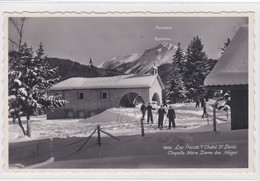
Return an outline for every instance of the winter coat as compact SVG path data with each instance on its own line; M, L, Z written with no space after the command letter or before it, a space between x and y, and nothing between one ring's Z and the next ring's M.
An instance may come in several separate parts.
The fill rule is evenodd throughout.
M171 120L176 118L175 112L174 109L169 109L167 115L168 118L171 119Z
M164 117L164 114L166 114L166 111L164 109L160 108L157 113L159 114L159 120L161 120L162 121Z
M140 109L142 113L145 113L146 111L146 106L144 105L142 105Z
M147 112L152 112L152 110L156 110L150 105L148 105L146 109L149 111Z
M205 105L205 100L203 99L200 100L201 104L201 107L204 107Z

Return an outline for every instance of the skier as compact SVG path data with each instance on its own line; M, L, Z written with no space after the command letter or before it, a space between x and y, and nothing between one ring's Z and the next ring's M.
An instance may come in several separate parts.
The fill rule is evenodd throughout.
M203 107L202 106L203 110L202 118L207 117L208 117L207 111L206 108L206 102L204 100Z
M157 113L158 113L158 128L161 128L162 130L163 126L164 114L166 114L165 110L164 110L162 105L161 104L160 108Z
M144 103L143 103L140 109L142 113L142 119L144 119L146 111L146 107Z
M200 101L198 98L196 101L196 106L194 107L199 107Z
M203 109L205 102L204 98L202 98L200 99L201 105L201 106Z
M151 119L151 123L153 124L153 119L152 110L156 110L151 106L151 103L149 103L149 104L146 109L147 109L147 124L149 124L149 120Z
M164 107L168 107L167 104L166 100L164 98L163 100L163 107L166 106Z
M174 129L175 125L176 127L175 122L175 117L176 117L174 109L173 110L172 106L170 106L168 111L167 116L169 120L169 125L168 129L171 129L171 125Z

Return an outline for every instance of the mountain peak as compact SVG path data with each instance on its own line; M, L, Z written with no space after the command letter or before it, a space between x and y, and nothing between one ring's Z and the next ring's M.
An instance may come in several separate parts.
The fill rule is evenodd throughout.
M166 48L169 52L171 50L175 50L176 51L178 47L168 42L162 42L160 45L160 46Z
M153 66L154 65L159 66L163 64L170 63L172 62L172 58L175 52L176 52L177 46L174 45L168 42L162 42L156 46L151 48L146 49L142 54L133 54L125 56L122 56L116 57L111 60L107 61L103 64L102 65L103 68L115 69L121 71L125 73L145 73L149 71Z

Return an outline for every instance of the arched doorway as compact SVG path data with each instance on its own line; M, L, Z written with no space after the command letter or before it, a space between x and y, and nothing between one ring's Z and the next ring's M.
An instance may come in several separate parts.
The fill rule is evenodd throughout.
M158 106L159 105L162 104L160 102L160 98L158 94L159 93L154 93L152 99L152 101L156 101Z
M131 92L127 94L122 97L120 101L119 106L124 107L135 107L136 104L140 104L145 102L144 101L142 97L136 93L132 92Z

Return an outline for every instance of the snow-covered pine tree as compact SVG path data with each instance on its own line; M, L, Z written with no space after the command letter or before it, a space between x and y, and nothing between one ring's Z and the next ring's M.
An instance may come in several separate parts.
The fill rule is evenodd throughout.
M171 101L175 103L178 102L183 102L186 96L185 97L186 90L182 80L183 78L181 71L183 67L182 66L184 60L184 56L183 51L180 45L180 43L178 43L178 47L173 57L172 61L171 68L168 79L168 91L167 96Z
M59 78L55 77L56 69L51 69L48 64L48 63L43 55L44 55L43 45L41 43L35 55L33 55L32 48L29 48L27 44L23 44L18 52L15 51L9 52L9 86L8 84L9 92L9 115L13 117L14 120L18 118L18 123L22 130L24 135L31 136L30 121L30 116L60 107L64 105L67 101L62 99L58 96L48 96L47 93L50 87L57 82L58 82ZM25 130L21 121L21 116L26 116L27 120L27 130Z
M208 58L204 50L203 51L204 46L202 43L201 39L197 36L195 36L188 46L186 53L186 60L185 64L184 77L185 85L187 89L187 97L192 100L194 100L201 96L203 96L204 93L205 95L205 91L203 83L207 73L205 63Z
M182 48L180 43L178 43L178 47L173 57L173 61L176 61L176 66L178 67L179 71L179 73L183 74L184 72L183 73L184 69L184 58L185 60L184 52Z

